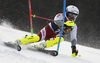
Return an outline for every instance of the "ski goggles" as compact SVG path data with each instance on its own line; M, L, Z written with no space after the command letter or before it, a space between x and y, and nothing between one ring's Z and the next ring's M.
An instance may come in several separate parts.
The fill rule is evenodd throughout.
M68 17L73 18L77 18L78 15L74 13L68 12Z

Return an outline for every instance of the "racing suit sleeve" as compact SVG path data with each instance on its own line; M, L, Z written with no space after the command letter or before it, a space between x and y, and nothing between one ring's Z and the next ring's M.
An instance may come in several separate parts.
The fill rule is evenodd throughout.
M75 25L70 33L71 41L71 46L76 46L77 40L77 25L75 23Z

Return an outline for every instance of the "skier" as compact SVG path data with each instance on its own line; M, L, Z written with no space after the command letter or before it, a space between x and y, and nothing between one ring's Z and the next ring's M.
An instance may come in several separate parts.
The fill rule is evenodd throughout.
M40 31L37 35L30 36L26 36L23 38L21 38L15 41L16 44L21 45L25 45L29 43L39 42L40 41L44 40L47 42L43 42L39 44L33 46L37 48L42 48L42 49L51 47L52 46L59 44L58 43L61 30L63 19L63 13L58 13L54 18L54 22L52 22L50 23L41 30ZM74 57L76 57L78 53L78 50L76 49L77 37L76 38L77 34L77 25L74 23L79 14L79 11L77 7L73 5L68 5L70 6L66 7L66 11L65 14L66 12L65 16L66 14L63 30L63 34L61 38L61 42L65 40L64 39L63 35L68 32L70 32L71 40L72 55Z

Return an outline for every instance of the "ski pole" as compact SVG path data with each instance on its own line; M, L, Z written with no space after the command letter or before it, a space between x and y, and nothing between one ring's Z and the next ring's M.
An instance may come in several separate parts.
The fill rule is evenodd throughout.
M30 17L30 21L31 33L33 36L33 28L32 22L32 18L31 14L32 16L31 7L31 2L32 1L28 0L29 6L29 11Z
M36 16L35 14L31 16L35 17L33 18L37 17L36 18L44 19L44 20L55 21L53 19L43 18L45 17Z
M65 18L65 14L66 4L66 0L64 0L64 4L63 13L63 19L62 28L60 34L60 36L57 48L57 52L59 52L59 48L62 35L63 31L64 24Z

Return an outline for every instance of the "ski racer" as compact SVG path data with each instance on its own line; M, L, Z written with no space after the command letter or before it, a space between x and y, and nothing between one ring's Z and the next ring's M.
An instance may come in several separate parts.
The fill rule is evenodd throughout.
M40 31L37 35L30 36L26 36L15 41L16 44L21 45L25 45L29 43L33 43L38 42L44 40L47 42L43 42L39 44L33 46L37 48L42 48L42 49L51 47L52 46L57 45L59 40L61 30L63 19L63 13L59 13L54 17L54 21L50 23L41 30ZM77 24L76 26L75 21L79 14L79 10L76 6L72 5L70 5L66 7L66 11L65 14L66 12L65 16L65 20L63 30L63 34L61 38L61 42L65 40L64 39L63 35L66 33L70 32L71 40L72 55L74 57L76 57L78 53L78 50L76 49L77 37Z

